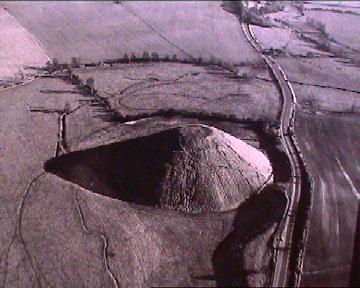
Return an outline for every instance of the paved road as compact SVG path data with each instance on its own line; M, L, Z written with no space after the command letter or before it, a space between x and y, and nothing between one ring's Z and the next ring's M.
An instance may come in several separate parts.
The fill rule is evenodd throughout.
M295 286L299 286L301 268L302 264L303 246L298 250L294 251L295 247L294 242L300 239L294 238L295 232L295 217L298 217L300 196L303 190L303 185L302 180L304 176L303 166L293 133L294 122L295 114L296 96L290 82L288 80L286 75L282 69L271 56L267 56L262 53L262 48L260 44L254 36L249 25L243 23L242 26L243 31L251 45L257 50L269 67L277 83L281 93L283 102L280 121L280 135L282 143L291 162L292 174L292 180L290 191L288 209L284 217L280 227L280 232L277 251L275 256L276 258L276 264L272 279L272 286L281 287L290 285ZM291 267L291 259L296 259L296 267Z

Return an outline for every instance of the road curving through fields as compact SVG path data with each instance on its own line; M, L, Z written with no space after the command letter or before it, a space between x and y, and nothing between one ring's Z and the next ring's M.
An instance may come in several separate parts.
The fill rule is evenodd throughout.
M277 287L292 286L298 287L300 283L304 251L305 247L304 243L307 236L308 218L308 214L311 202L311 182L307 173L305 167L302 157L294 136L294 124L296 109L296 95L288 78L283 70L273 57L264 55L261 45L257 40L253 33L249 24L241 23L241 27L248 41L251 45L260 55L268 66L279 89L282 97L282 109L280 119L280 127L279 131L282 144L290 160L293 180L290 187L288 208L280 225L279 234L276 242L275 265L271 281L271 286Z

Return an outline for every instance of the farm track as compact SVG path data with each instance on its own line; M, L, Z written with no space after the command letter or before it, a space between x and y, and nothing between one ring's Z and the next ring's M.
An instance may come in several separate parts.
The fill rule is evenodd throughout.
M271 281L271 286L278 287L291 286L298 287L300 282L305 246L305 241L308 231L308 217L311 201L311 184L299 149L294 136L295 106L296 108L296 96L290 82L282 69L271 56L266 56L262 53L263 49L255 37L249 25L241 22L242 29L247 39L251 45L261 56L268 66L281 93L283 99L280 121L280 133L281 141L289 158L292 169L292 181L290 190L289 201L287 211L280 225L279 234L276 245L278 245L275 254L275 266Z

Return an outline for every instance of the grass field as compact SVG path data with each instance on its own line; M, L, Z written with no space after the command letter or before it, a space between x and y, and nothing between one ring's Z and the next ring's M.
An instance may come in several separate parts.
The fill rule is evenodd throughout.
M4 8L0 6L0 82L6 80L13 80L14 77L20 78L29 76L27 75L36 72L26 68L30 66L44 66L49 59L46 52L24 28L17 22L15 18L8 13Z
M80 101L85 98L84 93L67 78L56 76L37 79L30 83L1 92L0 103L4 110L0 115L0 127L2 132L0 136L0 194L2 201L0 207L0 222L4 232L0 234L0 281L6 287L36 285L34 274L41 275L41 285L72 286L111 286L112 282L104 266L104 243L96 230L106 234L107 258L108 264L122 286L165 286L170 284L174 286L215 286L217 282L204 276L213 274L212 256L219 243L234 229L232 225L236 211L212 215L206 214L195 217L165 210L141 206L100 196L71 183L44 171L44 162L53 157L59 136L60 115L65 108L74 112L66 116L63 128L68 151L93 147L149 134L180 125L203 122L196 119L185 119L178 117L167 119L158 117L125 124L103 122L97 118L92 108ZM265 237L251 241L250 249L258 257L243 255L249 270L268 265L269 256ZM258 146L258 136L252 131L232 123L208 123ZM19 218L19 206L21 210L21 240L25 243L34 264L34 273L29 266L27 256L17 238L13 241ZM137 77L139 72L133 69L132 77ZM81 223L81 214L87 221ZM160 73L164 68L152 72ZM256 273L263 275L264 270ZM266 254L264 259L259 256Z
M228 215L192 218L175 212L142 210L138 207L131 207L128 203L116 201L89 192L79 191L78 187L48 173L44 173L43 166L45 161L53 157L58 136L59 113L50 111L61 110L67 106L72 110L79 106L79 101L83 96L74 85L59 78L41 78L19 87L1 92L0 103L2 110L0 114L0 195L1 199L0 212L0 281L4 287L37 287L38 283L33 275L41 275L41 286L97 286L112 287L112 283L105 268L103 258L104 244L101 237L87 232L82 225L77 209L82 209L87 220L86 224L90 231L97 230L98 225L106 224L100 229L106 233L108 249L115 257L109 257L110 266L117 275L122 286L156 286L171 283L175 286L186 285L204 286L216 284L213 280L194 279L191 273L195 271L199 277L212 272L211 256L217 245L232 228L233 212ZM77 121L67 120L67 127L81 123L84 114L77 114ZM101 127L94 122L86 122L93 129ZM189 265L179 268L178 262L188 261ZM33 268L30 267L28 257L32 258ZM192 245L188 245L189 236L193 238ZM40 112L30 112L36 106ZM29 253L24 252L23 244L27 247ZM17 236L17 229L21 230L21 236ZM88 133L79 128L78 133ZM166 277L162 275L166 265ZM75 197L78 193L78 205Z
M359 50L360 48L360 43L353 37L360 34L360 24L359 15L338 14L333 12L323 11L306 11L305 14L308 19L312 19L319 22L323 24L326 32L334 39L340 43L354 49Z
M223 10L220 2L147 2L125 2L121 4L116 4L112 2L55 2L4 2L0 3L29 31L42 43L52 58L57 58L62 62L69 62L72 57L80 57L83 62L93 62L122 58L124 54L141 56L145 51L149 53L156 52L162 57L175 54L180 59L192 57L201 57L205 59L213 57L234 64L259 58L246 41L235 16Z
M270 15L274 23L272 29L254 26L253 28L256 35L265 48L274 48L279 49L292 56L313 57L314 55L324 57L329 56L350 59L358 63L359 59L360 46L354 35L359 34L359 13L356 9L349 6L343 1L337 1L329 5L324 5L316 1L306 1L300 14L300 10L288 9L282 12L276 13Z
M293 85L297 98L299 109L312 110L342 112L360 112L360 85L358 73L360 68L354 65L344 63L338 58L297 59L286 57L282 57L278 59Z
M295 123L295 135L314 185L312 191L312 205L308 238L305 247L304 263L300 286L308 287L317 286L327 286L342 287L350 285L351 270L354 259L354 246L358 208L360 178L359 167L360 128L358 121L360 104L359 99L360 88L359 81L359 58L357 37L359 16L343 11L351 10L354 14L359 10L349 7L359 2L336 1L324 3L317 1L307 1L303 14L291 15L284 12L277 22L281 28L268 28L254 27L255 34L265 49L276 48L281 50L274 54L276 59L286 74L294 89L297 101ZM326 12L317 9L325 9Z
M289 57L279 58L279 61L288 76L290 81L295 82L299 82L332 87L336 87L349 90L360 91L360 86L359 77L360 67L353 65L344 63L338 58L333 58L301 59L295 59Z
M192 111L206 113L219 113L225 115L234 115L238 118L257 120L261 119L276 120L280 109L280 101L278 92L275 85L270 81L254 78L240 78L219 67L205 67L188 64L170 63L161 63L153 64L142 64L119 65L113 68L83 69L74 72L85 82L87 78L93 77L95 81L95 88L101 96L107 98L115 109L123 115L135 115L140 113L157 111L161 109L166 110L170 109ZM241 67L240 69L238 74L241 74Z
M357 115L360 115L360 104L359 93L349 92L336 89L332 89L320 87L309 85L304 85L294 84L293 86L296 94L299 95L299 109L302 109L310 111L329 112L353 113L357 113Z
M7 253L17 225L19 204L30 182L41 172L44 161L54 156L54 153L58 139L58 113L35 113L30 111L32 107L41 107L45 109L63 109L68 102L71 109L75 108L81 95L76 93L76 87L69 85L58 79L43 78L15 88L0 92L0 105L1 109L0 118L0 196L1 200L0 211L0 224L2 232L0 236L0 280L5 286L24 285L37 286L28 277L26 265L18 264L22 266L19 273L8 274L8 283L3 280L6 273ZM20 255L25 258L23 250L17 250L14 245L12 251ZM60 93L45 93L49 90L58 90ZM20 263L16 261L12 262L10 252L9 257L10 263ZM20 284L11 283L11 278L15 281ZM8 264L11 270L12 264ZM25 282L20 282L25 278Z
M298 112L296 124L296 135L314 181L313 198L313 204L307 248L305 258L303 278L304 285L312 283L308 280L316 281L321 287L330 280L334 286L349 286L351 266L354 248L354 240L356 228L356 218L358 206L357 200L359 196L359 192L356 187L360 187L360 127L357 117L350 116L316 115Z
M308 1L305 6L307 10L315 10L320 11L320 9L324 11L331 11L337 13L355 14L360 13L360 5L359 1L335 1L323 1Z

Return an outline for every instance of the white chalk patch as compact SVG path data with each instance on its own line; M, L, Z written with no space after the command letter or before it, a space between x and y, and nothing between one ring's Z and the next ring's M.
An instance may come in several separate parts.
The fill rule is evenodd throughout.
M127 121L129 122L125 122L124 124L129 125L133 125L137 123L137 121Z
M346 180L347 180L351 187L353 193L355 197L356 197L359 201L360 197L359 193L351 178L344 168L341 162L337 156L335 158L339 166L339 167L343 174Z

